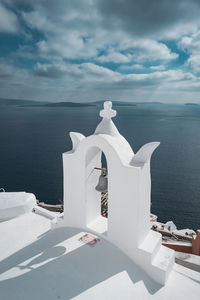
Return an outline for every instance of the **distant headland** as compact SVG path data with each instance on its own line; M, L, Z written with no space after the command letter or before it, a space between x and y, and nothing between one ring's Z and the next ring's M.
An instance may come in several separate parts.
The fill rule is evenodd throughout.
M71 108L85 107L98 106L96 107L102 106L102 105L105 100L94 101L88 102L78 102L66 101L52 102L46 101L40 100L42 101L34 100L10 99L0 98L0 107L5 106L27 107L46 107L51 108L49 107L56 108L62 108L66 107ZM146 105L161 105L166 104L163 102L155 101L147 102L141 101L143 102L137 101L112 101L114 107L124 107ZM197 103L189 102L187 103L180 103L181 105L192 106L196 106L200 105ZM173 103L176 104L178 103Z
M73 102L69 101L51 102L45 101L31 100L11 99L0 98L0 106L7 106L28 107L70 107L72 108L97 106L101 106L105 100L94 101L88 102ZM121 106L128 107L126 106L146 105L151 104L149 105L156 104L164 104L161 102L147 102L131 101L133 102L127 101L113 101L113 105L116 107Z

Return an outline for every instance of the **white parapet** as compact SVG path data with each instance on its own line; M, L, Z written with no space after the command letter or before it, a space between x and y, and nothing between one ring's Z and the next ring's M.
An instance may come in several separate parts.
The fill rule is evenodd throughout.
M33 208L36 204L36 200L35 195L31 193L21 192L1 192L0 195L0 221L4 221L18 216L19 215L32 211Z

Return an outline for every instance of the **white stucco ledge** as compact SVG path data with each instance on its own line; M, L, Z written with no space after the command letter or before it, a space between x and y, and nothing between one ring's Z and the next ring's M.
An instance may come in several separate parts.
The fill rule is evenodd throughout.
M161 284L165 284L173 267L174 261L174 254L173 250L165 248L161 245L161 234L150 231L150 222L151 184L150 163L151 157L155 149L159 146L159 142L146 143L135 155L132 148L128 142L120 133L111 119L116 116L116 111L112 109L112 102L106 101L104 104L104 109L99 112L102 119L92 135L86 137L80 133L71 131L70 135L72 142L72 150L63 154L64 190L64 205L65 209L63 218L59 220L52 222L52 228L65 227L74 227L89 231L104 237L108 241L116 246L128 256L132 261L136 263L154 280ZM107 162L108 176L108 219L101 217L101 194L96 189L101 172L95 168L102 168L102 154L104 154Z
M36 199L35 195L31 193L21 192L1 192L0 195L0 221L4 221L26 213L30 212L36 204Z

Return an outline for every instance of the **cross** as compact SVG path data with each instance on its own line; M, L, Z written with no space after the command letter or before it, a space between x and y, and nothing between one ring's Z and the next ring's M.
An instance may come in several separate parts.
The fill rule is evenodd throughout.
M104 109L100 111L100 116L107 119L111 119L111 118L116 116L116 111L112 109L112 102L110 101L105 101L104 104Z

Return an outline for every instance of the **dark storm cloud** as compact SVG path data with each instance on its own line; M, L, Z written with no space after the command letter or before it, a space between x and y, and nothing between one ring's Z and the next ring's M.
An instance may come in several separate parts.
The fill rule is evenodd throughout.
M145 36L149 35L154 36L159 33L160 34L164 31L172 28L180 23L184 26L184 22L191 22L199 18L200 10L200 1L192 0L175 0L171 1L165 0L110 0L98 0L98 6L101 12L104 17L104 24L111 26L109 27L117 26L121 27L126 30L135 35L140 36Z

